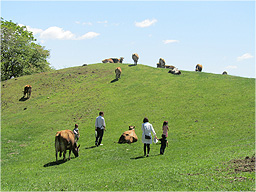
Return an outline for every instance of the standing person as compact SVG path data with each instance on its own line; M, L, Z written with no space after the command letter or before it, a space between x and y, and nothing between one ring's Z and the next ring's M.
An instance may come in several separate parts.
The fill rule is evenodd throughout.
M104 132L105 130L106 132L106 128L104 116L104 112L100 111L102 112L99 112L99 116L96 118L95 127L95 131L97 131L97 135L96 137L95 144L98 148L99 145L101 145L102 140Z
M168 132L169 130L168 125L168 121L164 121L163 124L162 131L163 129L163 136L164 134L167 139L168 136Z
M160 154L163 155L165 150L166 146L168 147L168 140L167 140L169 128L168 127L168 121L164 121L163 124L162 130L163 130L162 138L160 139L161 143Z
M144 144L144 156L149 156L150 148L150 144L152 144L152 139L151 132L152 132L155 138L158 139L156 135L156 133L152 125L151 123L150 125L148 118L145 117L143 120L142 129L143 133L142 134L142 141Z
M75 140L78 141L79 140L80 134L78 128L78 124L75 124L75 129L74 127L73 131L75 135Z
M166 136L167 135L162 134L162 138L158 140L160 140L161 141L160 154L163 155L165 150L166 146L168 147L168 142Z

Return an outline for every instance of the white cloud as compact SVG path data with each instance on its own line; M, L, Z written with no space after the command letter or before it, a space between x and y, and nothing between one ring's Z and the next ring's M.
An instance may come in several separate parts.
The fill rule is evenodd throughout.
M75 35L71 32L70 31L66 31L62 28L54 26L55 27L50 27L44 31L40 34L40 38L45 39L55 39L66 40L70 40L75 39Z
M228 66L227 65L226 69L237 69L237 66L230 66L232 65Z
M27 26L27 30L33 32L34 36L36 34L38 34L40 39L41 39L41 42L45 42L45 40L52 39L52 40L56 39L61 40L78 40L91 39L96 37L100 35L99 33L93 32L88 32L81 36L78 36L72 33L72 32L56 26L50 27L45 30L40 29L36 28L32 28L29 26ZM76 23L80 23L78 20ZM25 26L21 24L20 24L20 26Z
M93 32L89 32L77 38L77 40L90 39L94 38L100 35L99 33Z
M237 61L240 61L252 58L254 57L249 53L246 53L241 56L237 57Z
M92 25L92 23L90 22L84 22L81 24L86 25Z
M90 22L82 22L82 23L79 21L75 21L76 24L81 25L92 25L92 23Z
M158 21L155 19L151 20L147 19L141 22L135 22L135 26L137 27L146 28L144 27L149 27Z
M29 27L31 26L26 26L27 30L33 33L33 35L39 34L44 30L36 28ZM22 27L26 25L21 24L17 24Z
M163 42L164 44L175 43L179 43L179 40L164 40Z
M99 21L96 23L103 24L107 24L109 22L106 20L104 21Z

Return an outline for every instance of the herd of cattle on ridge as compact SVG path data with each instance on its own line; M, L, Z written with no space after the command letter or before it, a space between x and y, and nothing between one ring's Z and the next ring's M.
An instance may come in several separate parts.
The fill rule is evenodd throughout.
M58 152L60 152L59 155L61 157L63 152L63 160L65 160L66 151L69 150L69 160L70 158L71 150L75 156L76 157L78 157L78 155L80 144L78 147L77 144L73 131L69 130L61 130L63 131L58 131L55 136L55 142L56 162L58 158ZM124 132L121 136L118 142L119 143L128 143L128 144L132 143L137 142L138 138L135 132L135 126L129 126L129 130ZM163 58L159 58L159 63L157 63L157 68L166 68L170 69L168 73L179 75L181 74L180 70L174 66L165 64L165 60ZM120 57L120 59L115 58L111 58L102 60L103 63L122 63L124 59L123 57ZM27 99L29 99L31 95L32 90L32 86L27 84L24 88L24 99L27 94ZM119 79L121 75L122 71L120 67L115 68L116 79ZM134 61L134 65L137 65L139 58L138 54L134 53L133 55L132 53L132 58ZM195 71L201 72L203 68L201 64L197 64L196 67ZM224 75L228 73L225 71L222 73Z
M180 75L181 73L181 71L179 69L172 65L166 65L165 60L162 58L160 58L159 61L159 63L157 63L157 68L166 68L170 69L168 73L174 74L176 75ZM124 59L124 57L120 57L120 59L116 58L111 58L102 60L102 63L122 63ZM138 54L137 53L133 53L135 54L132 54L132 58L134 62L134 65L137 65L139 58ZM116 79L120 78L121 72L122 72L120 67L119 67L115 69L116 77ZM197 64L196 67L195 71L201 72L203 68L204 67L200 64ZM221 74L226 75L227 75L227 72L225 71Z

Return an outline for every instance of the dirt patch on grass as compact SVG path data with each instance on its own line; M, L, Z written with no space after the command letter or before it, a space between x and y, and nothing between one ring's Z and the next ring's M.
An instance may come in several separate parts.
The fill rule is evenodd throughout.
M223 163L223 166L224 164L226 168L222 169L215 169L218 171L226 171L230 172L230 174L234 173L245 172L255 172L255 155L254 155L251 157L248 156L242 159L235 159L231 160L228 162Z
M250 158L249 156L248 156L243 159L239 159L231 160L228 164L232 170L233 169L236 172L255 172L255 155Z

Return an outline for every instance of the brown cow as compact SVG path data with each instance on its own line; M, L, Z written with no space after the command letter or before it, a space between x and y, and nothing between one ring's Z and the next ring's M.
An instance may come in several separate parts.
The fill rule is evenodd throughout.
M30 98L32 89L32 86L30 85L26 85L24 88L24 97L23 95L24 99L27 93L27 98Z
M102 63L113 63L115 62L111 59L106 59L102 60Z
M175 68L175 66L171 65L165 65L165 68L167 68L171 70Z
M132 54L132 59L134 60L134 64L137 65L137 64L139 57L137 53L133 53L135 54Z
M116 79L120 78L122 71L120 67L118 67L115 69Z
M160 58L159 61L159 63L157 63L157 68L165 68L165 60L162 58Z
M109 58L112 59L114 63L122 63L122 62L124 59L124 57L120 57L120 59L116 58Z
M55 146L56 156L56 160L57 162L58 152L60 152L59 157L61 157L63 151L63 160L65 160L66 150L69 150L69 159L70 161L71 150L75 156L76 157L80 156L78 155L80 144L78 147L75 140L75 136L73 132L74 131L68 130L57 131L55 138Z
M201 72L203 67L202 66L201 64L197 64L196 67L195 71L197 71Z
M129 126L129 131L125 131L121 136L118 142L119 144L126 143L130 144L136 142L137 142L138 138L136 134L134 128L135 130L135 126Z

